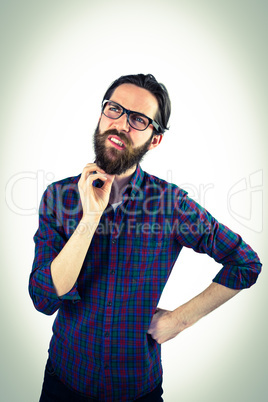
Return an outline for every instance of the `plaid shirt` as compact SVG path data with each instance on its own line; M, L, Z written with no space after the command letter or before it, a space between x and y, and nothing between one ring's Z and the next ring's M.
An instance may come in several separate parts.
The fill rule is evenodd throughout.
M51 263L71 236L82 216L82 208L77 185L80 176L68 178L49 185L43 196L40 207L40 223L34 238L36 247L29 287L31 297L37 310L49 315L58 311L53 327L53 335L50 343L49 354L56 373L65 384L85 395L103 401L131 401L151 391L160 383L162 376L160 345L147 334L150 323L167 280L183 246L190 247L200 253L205 253L224 266L213 280L227 287L239 289L249 287L254 284L261 269L261 265L257 255L240 237L218 222L203 208L187 196L184 190L146 173L138 166L123 196L123 203L115 210L108 204L92 240L77 281L71 291L59 298L55 293L50 272Z

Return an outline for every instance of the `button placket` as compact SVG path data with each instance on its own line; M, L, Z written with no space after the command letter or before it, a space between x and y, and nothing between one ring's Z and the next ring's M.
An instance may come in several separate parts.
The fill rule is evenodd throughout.
M110 247L109 251L110 255L109 262L109 268L107 280L106 300L106 304L103 333L103 342L104 346L103 353L103 359L104 375L106 379L106 384L108 380L109 381L111 373L109 368L111 368L110 359L111 352L110 354L112 332L113 312L113 303L115 294L116 276L118 261L118 235L120 232L120 226L122 219L122 212L119 208L114 212L113 221L113 227L118 229L116 232L110 234Z

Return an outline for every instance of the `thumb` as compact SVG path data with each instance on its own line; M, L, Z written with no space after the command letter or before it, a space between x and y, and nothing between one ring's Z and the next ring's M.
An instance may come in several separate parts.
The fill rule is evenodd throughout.
M111 189L115 176L116 175L107 175L109 174L106 175L107 179L104 183L103 187L102 185L102 190L106 191L104 192L109 192L110 194Z

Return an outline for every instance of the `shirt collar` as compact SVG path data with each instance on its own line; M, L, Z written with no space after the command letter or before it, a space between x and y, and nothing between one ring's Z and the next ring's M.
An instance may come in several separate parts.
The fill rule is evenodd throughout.
M123 194L122 194L124 199L125 195L128 199L129 195L131 199L134 199L136 195L140 188L144 178L144 172L140 165L138 164L136 169L131 178ZM98 180L97 180L93 182L93 186L97 187L101 187L103 183L99 178Z
M139 164L138 164L136 169L129 182L123 194L123 198L126 197L128 198L129 197L132 199L134 199L136 195L140 188L144 178L144 172Z

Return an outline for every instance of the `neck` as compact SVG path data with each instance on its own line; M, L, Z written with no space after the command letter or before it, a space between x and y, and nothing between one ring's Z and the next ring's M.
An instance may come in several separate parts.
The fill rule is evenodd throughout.
M132 176L136 169L136 165L123 174L119 175L116 175L113 183L109 201L110 203L114 203L118 202L122 200L122 195L123 193L125 188L129 182Z

